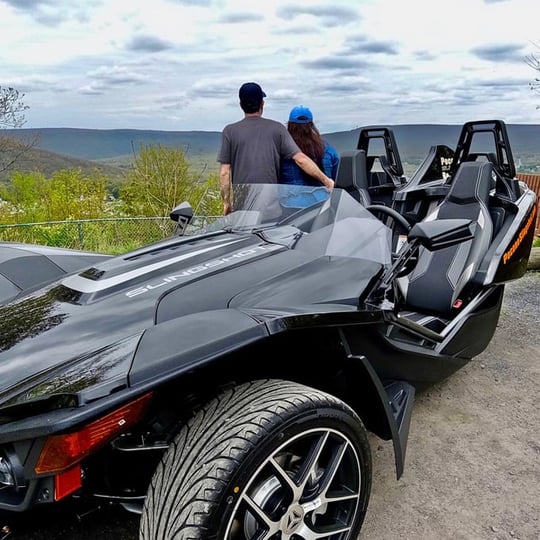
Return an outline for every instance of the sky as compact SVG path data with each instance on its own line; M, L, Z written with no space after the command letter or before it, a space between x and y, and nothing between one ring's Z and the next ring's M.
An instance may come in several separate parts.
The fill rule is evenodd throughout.
M540 0L269 0L265 1L225 0L0 0L0 88L12 87L24 94L26 128L67 127L97 129L142 129L176 131L220 131L228 123L239 120L243 115L238 102L238 89L244 81L259 82L266 94L264 116L286 123L291 107L302 104L312 110L315 123L322 133L345 131L368 125L422 124L459 124L473 120L501 119L508 123L540 124L540 93L530 87L540 73L526 62L531 55L540 58Z

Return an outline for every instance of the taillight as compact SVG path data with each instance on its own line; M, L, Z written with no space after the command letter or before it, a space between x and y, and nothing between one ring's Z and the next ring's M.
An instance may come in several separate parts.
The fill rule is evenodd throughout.
M151 392L93 422L85 426L77 432L51 436L47 438L35 468L36 474L52 474L62 472L72 467L93 451L106 444L139 420L145 411L151 396Z
M82 485L82 473L80 464L69 470L55 476L54 479L55 491L54 495L55 501L58 501L77 491Z

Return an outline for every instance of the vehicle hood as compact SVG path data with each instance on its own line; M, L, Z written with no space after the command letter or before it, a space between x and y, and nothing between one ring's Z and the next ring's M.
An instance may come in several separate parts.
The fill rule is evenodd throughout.
M166 324L180 332L185 321L200 313L231 309L248 312L253 309L293 307L316 311L317 305L342 303L350 308L381 268L380 263L322 253L306 241L302 249L297 249L297 229L285 227L270 234L219 232L193 237L178 237L98 263L82 272L68 276L0 308L0 407L4 408L52 396L71 396L86 391L86 399L94 399L129 385L128 375L140 337L149 329ZM212 328L208 328L205 339L211 342Z

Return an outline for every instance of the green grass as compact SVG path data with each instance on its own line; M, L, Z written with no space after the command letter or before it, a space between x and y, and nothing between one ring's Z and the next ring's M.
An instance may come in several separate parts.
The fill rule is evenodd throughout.
M176 224L167 218L125 218L123 219L91 220L58 222L0 227L0 241L13 242L18 242L76 249L109 254L119 254L161 240L170 236L175 232Z

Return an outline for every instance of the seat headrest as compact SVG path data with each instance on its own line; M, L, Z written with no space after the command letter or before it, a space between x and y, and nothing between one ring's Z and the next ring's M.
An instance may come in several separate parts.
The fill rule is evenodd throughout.
M347 191L357 200L366 205L370 203L370 199L368 191L368 184L366 164L366 155L364 150L358 150L346 151L341 153L335 184L335 188L341 188Z
M482 201L487 204L489 200L489 194L494 184L493 171L493 163L486 161L472 161L470 162L462 162L459 166L452 180L447 198L448 201L458 204L469 204L478 201Z

